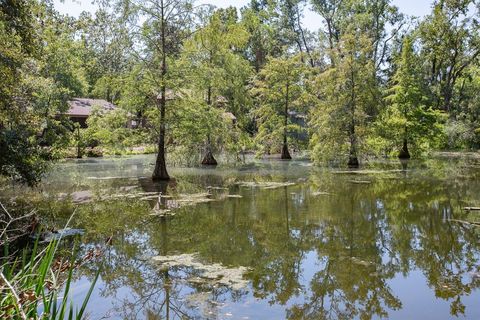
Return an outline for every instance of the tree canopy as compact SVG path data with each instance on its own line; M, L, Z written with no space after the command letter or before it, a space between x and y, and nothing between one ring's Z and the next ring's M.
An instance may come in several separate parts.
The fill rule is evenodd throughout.
M214 165L226 161L242 159L245 153L276 154L286 160L301 153L318 163L357 166L370 157L422 157L437 149L477 149L480 144L480 60L479 6L476 0L453 1L439 0L433 2L431 13L423 18L405 16L390 0L286 0L252 1L241 9L234 7L219 9L190 0L113 0L97 2L98 10L93 13L84 12L77 18L60 14L52 3L36 0L2 1L0 14L0 173L33 184L39 180L49 160L66 156L72 148L87 147L122 153L127 148L141 145L158 152L153 179L168 180L167 166L179 163ZM67 114L69 100L80 97L105 100L116 105L118 110L111 114L96 111L88 122L89 128L79 128ZM322 26L319 30L308 30L303 24L308 9L321 16Z

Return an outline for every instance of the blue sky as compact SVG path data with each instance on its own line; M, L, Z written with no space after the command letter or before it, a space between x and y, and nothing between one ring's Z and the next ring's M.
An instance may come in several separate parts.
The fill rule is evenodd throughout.
M400 8L401 12L411 15L420 17L429 13L431 9L432 0L392 0L392 2ZM54 0L55 6L62 13L77 16L84 10L93 12L96 8L91 4L91 0L65 0L62 2L59 0ZM234 6L241 7L247 4L250 0L197 0L197 3L207 3L212 4L218 7L223 7ZM311 11L307 11L303 22L306 27L311 30L316 30L320 28L321 24L320 17Z

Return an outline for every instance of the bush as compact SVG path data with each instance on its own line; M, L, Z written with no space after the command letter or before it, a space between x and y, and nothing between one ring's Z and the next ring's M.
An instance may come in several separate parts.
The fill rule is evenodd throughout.
M475 125L469 122L451 119L446 123L446 127L445 129L447 138L445 148L450 149L465 149L477 147L480 143L480 133L476 131Z

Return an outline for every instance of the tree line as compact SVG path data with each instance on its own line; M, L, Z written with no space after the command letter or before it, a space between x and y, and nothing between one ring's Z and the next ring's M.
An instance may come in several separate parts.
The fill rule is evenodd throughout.
M220 153L237 157L250 150L260 155L280 153L282 159L291 159L291 151L305 151L315 163L332 163L357 167L362 159L373 157L420 157L435 149L477 149L480 143L480 39L478 17L480 6L477 0L434 0L430 14L420 19L405 15L388 0L253 0L242 8L218 9L210 5L200 5L191 0L121 0L97 1L98 10L94 13L83 12L78 18L60 14L49 0L2 1L0 9L0 172L34 184L44 173L46 161L60 156L65 149L82 142L91 145L118 146L146 143L155 144L158 152L153 179L168 180L167 159L183 159L214 166ZM89 119L89 128L80 130L61 114L68 110L67 101L74 97L102 98L119 106L110 114L96 112ZM303 23L306 10L312 10L322 18L322 27L318 30L308 30ZM127 119L134 119L140 124L134 129L124 128Z

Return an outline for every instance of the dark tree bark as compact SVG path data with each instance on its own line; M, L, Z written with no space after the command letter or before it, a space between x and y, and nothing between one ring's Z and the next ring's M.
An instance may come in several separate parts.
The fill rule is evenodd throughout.
M282 151L281 155L281 159L286 160L291 160L292 158L289 152L288 147L288 143L287 138L288 130L287 125L288 127L288 118L289 98L289 85L287 82L286 89L285 103L284 118L284 122L283 143Z
M408 143L406 138L404 138L403 142L403 146L399 153L399 159L410 159L411 157L408 148Z
M167 169L166 165L165 148L165 137L166 133L165 124L165 86L162 86L162 90L160 102L160 130L158 144L158 152L156 160L155 167L152 177L153 180L169 180L170 178Z
M216 160L213 155L211 144L211 138L209 134L207 140L206 152L202 161L202 165L216 166L218 164Z
M357 154L356 145L357 144L355 131L355 127L353 126L351 127L350 138L350 143L349 160L347 164L349 168L358 168L359 166L359 162Z
M163 1L161 3L161 37L162 55L161 76L162 80L161 85L161 95L159 101L157 100L159 104L160 114L160 128L158 144L158 152L154 171L152 177L153 180L169 180L170 177L167 171L166 165L165 148L165 139L166 131L165 120L166 98L166 94L165 79L167 71L166 54L165 21L165 15Z
M355 120L356 102L356 92L355 79L353 69L351 72L351 86L352 84L351 93L351 112L350 117L351 117L350 121L349 133L350 143L349 160L347 164L349 168L359 168L359 162L357 154L357 147L356 124Z
M206 148L204 157L202 161L202 165L216 166L218 164L216 160L213 155L211 139L211 136L208 132ZM211 107L212 101L211 93L213 88L209 87L207 93L207 103L209 107Z
M403 145L401 151L400 149L399 156L398 154L399 159L410 159L411 157L408 148L408 129L405 125L404 130Z
M80 159L82 158L81 141L80 142L81 137L80 132L80 124L77 128L77 158Z

